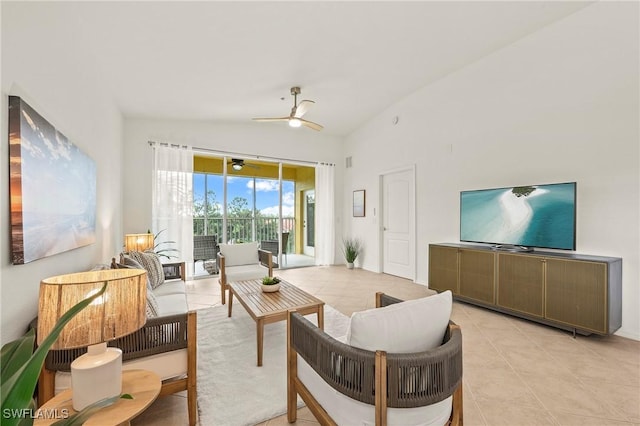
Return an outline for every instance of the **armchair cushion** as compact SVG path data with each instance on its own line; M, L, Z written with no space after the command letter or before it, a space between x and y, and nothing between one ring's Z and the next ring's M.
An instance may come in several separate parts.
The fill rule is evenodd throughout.
M297 375L318 402L338 425L358 425L375 426L375 414L373 406L351 398L334 389L328 384L298 355ZM391 426L407 425L418 426L436 426L446 425L452 409L452 396L435 404L408 409L398 408L387 408L387 424Z
M232 244L219 244L220 252L225 258L226 267L253 264L258 264L259 260L258 255L258 242L250 242L252 243Z
M449 290L435 295L394 304L385 307L353 313L347 335L347 342L352 346L372 351L381 350L393 353L409 353L420 352L441 346L451 314L452 306L452 295Z
M268 269L261 265L257 263L249 265L229 266L225 267L226 277L226 281L229 282L257 279L263 278L263 277L268 275Z

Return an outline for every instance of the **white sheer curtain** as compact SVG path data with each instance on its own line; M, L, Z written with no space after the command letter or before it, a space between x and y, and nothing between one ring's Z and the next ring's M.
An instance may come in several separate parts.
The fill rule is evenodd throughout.
M167 248L174 248L179 251L171 254L188 263L193 263L193 152L191 148L183 146L154 144L153 148L152 193L152 224L154 234L162 231L157 242L174 241L176 244L164 244L158 249ZM192 268L187 268L189 275Z
M331 164L320 164L316 165L315 174L315 257L316 265L330 265L334 263L335 253L335 220L334 197L335 199L334 175L335 167Z

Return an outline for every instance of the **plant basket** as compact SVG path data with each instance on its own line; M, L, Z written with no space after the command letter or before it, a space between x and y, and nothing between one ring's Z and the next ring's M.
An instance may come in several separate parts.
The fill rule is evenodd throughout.
M280 283L276 283L278 284L273 284L269 285L261 284L261 288L263 292L267 293L279 291L280 287Z

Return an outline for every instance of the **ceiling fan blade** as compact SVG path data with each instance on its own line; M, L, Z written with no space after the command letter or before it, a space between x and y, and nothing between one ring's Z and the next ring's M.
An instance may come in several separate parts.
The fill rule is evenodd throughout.
M252 120L256 121L265 122L287 121L291 118L289 117L280 117L276 118L253 118Z
M323 126L319 124L300 118L299 119L304 126L310 128L314 130L319 131L323 129Z
M295 109L295 114L294 112L293 117L300 118L305 114L306 114L311 107L315 104L315 102L310 100L302 100L297 106Z

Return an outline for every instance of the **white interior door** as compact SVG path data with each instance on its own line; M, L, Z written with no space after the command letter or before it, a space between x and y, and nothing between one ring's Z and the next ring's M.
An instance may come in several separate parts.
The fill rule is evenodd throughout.
M311 256L315 256L315 194L314 190L307 190L303 192L304 200L303 237L304 245L303 250L304 254Z
M415 173L413 168L382 175L382 209L383 215L382 219L383 225L383 272L389 274L415 280Z

